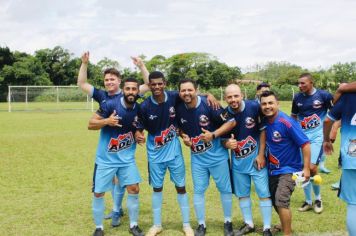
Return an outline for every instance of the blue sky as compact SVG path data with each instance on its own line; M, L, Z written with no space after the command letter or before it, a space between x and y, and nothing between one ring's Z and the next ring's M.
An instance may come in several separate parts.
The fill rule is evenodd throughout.
M269 1L251 0L247 1L237 0L233 1L221 0L185 0L175 1L153 0L149 1L139 0L122 1L112 0L100 1L88 0L84 1L68 0L55 1L25 0L0 0L0 46L7 46L11 49L33 53L36 49L51 48L59 44L79 57L84 50L91 51L91 59L94 63L105 57L116 60L123 66L131 66L129 56L143 54L149 58L158 54L168 57L174 54L185 52L207 52L231 66L238 66L246 70L257 63L261 64L270 61L287 61L310 69L325 68L335 63L356 61L356 1L350 0L273 0Z

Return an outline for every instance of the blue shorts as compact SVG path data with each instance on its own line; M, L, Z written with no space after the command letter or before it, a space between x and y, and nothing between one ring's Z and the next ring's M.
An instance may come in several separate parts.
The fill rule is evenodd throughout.
M322 146L323 142L322 137L318 138L315 139L311 140L310 139L311 151L311 163L315 165L318 165L320 161L323 154L323 148Z
M132 163L131 165L123 167L112 167L102 166L95 164L94 172L93 177L93 186L92 191L96 193L103 193L108 191L112 189L112 182L115 175L118 177L119 183L121 187L126 187L124 186L136 184L141 182L141 179L136 163Z
M233 187L235 195L240 198L243 197L248 197L250 196L251 186L251 179L253 180L256 192L259 198L269 198L270 196L268 181L268 172L267 168L264 168L259 171L254 168L254 169L255 170L250 173L246 174L247 173L240 173L237 171L233 169L232 170Z
M351 204L355 205L356 203L356 183L355 185L356 177L356 169L343 169L342 172L341 180L340 185L340 189L338 194L339 198L346 202L347 204Z
M177 187L184 187L185 185L185 167L184 160L182 156L183 155L178 155L173 159L169 161L161 163L149 163L149 181L150 185L154 188L160 188L163 186L165 174L166 174L167 169L169 169L171 182L172 181L175 185Z
M204 167L198 164L191 163L191 169L194 188L194 194L203 194L209 186L210 175L212 176L220 193L231 193L232 191L231 187L230 170L228 160L224 160L216 165L209 167Z

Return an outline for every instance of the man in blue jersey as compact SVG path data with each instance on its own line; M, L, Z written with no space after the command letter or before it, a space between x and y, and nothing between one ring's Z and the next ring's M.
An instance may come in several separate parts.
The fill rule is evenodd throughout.
M327 112L332 106L333 96L328 92L314 88L312 75L309 73L303 73L298 80L298 85L301 92L295 95L293 99L291 116L297 120L300 124L304 133L307 135L311 143L311 159L310 168L311 176L317 175L318 170L318 165L323 154L322 146L323 136L322 130L323 122L326 116ZM319 213L323 212L323 207L319 184L309 183L304 187L305 201L298 210L302 212L312 209L312 188L315 196L314 208L314 212Z
M95 88L94 86L87 82L87 75L89 60L90 52L84 52L81 58L82 62L78 75L77 84L83 91L89 95L101 105L102 102L122 95L120 88L121 76L118 70L114 68L109 68L104 71L104 82L105 90ZM122 205L122 201L124 196L125 190L124 188L120 188L120 186L117 182L117 179L113 179L112 193L113 203L113 209L104 219L108 219L112 218L112 226L114 227L119 226L120 222L120 218L123 214ZM143 94L148 90L147 83L148 85L148 72L141 58L137 57L132 57L133 62L140 70L143 75L144 80L145 84L140 86L140 93ZM116 114L112 116L113 121L117 118Z
M177 105L176 110L178 124L182 132L182 137L185 145L189 146L191 150L191 169L194 188L194 195L193 199L196 216L199 224L195 232L195 236L202 236L206 233L205 210L205 198L204 194L209 184L209 178L212 176L220 193L221 200L224 213L224 235L233 235L231 219L231 213L232 195L228 159L228 151L222 145L219 137L233 128L237 123L232 119L224 118L227 122L221 125L221 117L222 109L214 110L208 106L206 98L197 95L197 85L195 81L190 79L184 79L179 82L179 96L184 102Z
M353 93L346 93L342 95L339 100L327 115L326 119L324 121L324 140L323 145L325 153L328 155L332 154L333 150L333 145L330 136L330 131L334 122L334 121L341 120L341 135L340 150L342 174L340 184L339 197L347 203L347 211L346 222L349 234L350 235L356 235L356 226L354 222L356 215L356 187L355 183L356 179L356 105L354 104L356 99L356 82L352 83L355 89Z
M306 181L309 181L310 173L309 165L310 161L310 142L306 135L302 132L300 125L294 120L281 111L279 109L279 104L276 96L272 91L268 91L261 94L261 108L262 112L265 116L263 124L266 129L266 141L268 153L269 183L269 187L274 208L278 212L282 228L284 235L291 235L292 233L291 221L290 198L295 186L295 182L292 178L292 173L302 171ZM304 164L302 162L301 151L303 156Z
M231 150L233 188L235 194L239 199L239 203L245 224L234 235L243 235L255 231L252 215L251 200L250 196L251 184L251 179L254 182L256 191L260 199L260 208L263 218L263 235L267 236L272 235L270 230L271 226L272 204L268 184L268 173L265 167L265 132L260 130L260 105L255 101L248 100L244 101L239 85L234 84L226 86L225 93L225 100L229 106L225 110L230 116L234 117L238 125L230 132L231 137L223 141L224 146Z
M260 98L261 94L265 91L270 91L270 85L268 83L264 82L260 83L256 88L256 100L259 104L260 102Z
M193 236L194 232L190 225L189 201L185 186L185 166L181 148L180 142L177 136L177 127L175 107L177 103L181 101L177 91L165 91L166 83L164 75L158 71L154 71L149 74L149 86L152 92L152 96L148 97L141 105L139 116L142 124L142 129L144 128L148 131L147 142L147 151L149 174L149 182L153 189L152 198L153 224L145 236L154 236L162 232L162 227L161 212L163 199L162 194L164 179L167 168L170 173L170 179L175 185L177 193L177 199L181 210L183 225L183 230L186 236ZM137 134L138 140L143 137L143 131Z
M130 221L130 233L134 235L140 236L144 235L138 225L139 201L138 197L139 189L139 183L141 180L134 156L135 155L136 143L134 139L134 134L136 130L138 115L137 117L138 107L136 101L139 89L139 85L137 80L128 78L124 83L123 90L123 96L116 96L115 98L102 102L101 106L97 113L91 118L88 128L96 130L101 129L97 151L93 179L93 215L96 226L96 229L93 235L98 236L104 235L103 226L103 222L105 206L104 201L104 195L106 191L110 190L112 179L116 176L119 181L120 187L124 188L128 191L127 205ZM117 119L112 118L118 113Z

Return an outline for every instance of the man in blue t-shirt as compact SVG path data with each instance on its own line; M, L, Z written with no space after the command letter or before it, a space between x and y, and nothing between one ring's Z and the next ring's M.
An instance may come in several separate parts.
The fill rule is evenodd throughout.
M297 120L300 124L304 133L306 134L310 141L311 147L311 159L310 168L311 176L318 174L318 165L323 154L322 148L323 134L322 132L323 128L323 120L325 119L327 112L332 106L333 96L328 92L314 88L312 75L309 73L303 73L298 80L298 85L301 92L295 95L293 99L291 116ZM312 209L312 188L315 196L314 209L315 213L322 213L323 208L319 184L309 183L304 187L305 201L298 210L302 212Z
M185 102L178 104L176 108L178 125L180 129L184 144L191 148L191 170L194 188L194 195L193 199L195 211L199 226L195 231L195 236L202 236L206 234L205 211L205 192L209 185L210 176L212 176L220 193L221 200L224 213L224 235L233 235L231 219L231 212L232 194L229 169L228 156L228 151L222 145L219 137L233 128L236 124L235 120L225 118L226 122L221 125L221 119L222 109L214 110L209 106L205 97L197 95L197 85L195 81L190 79L182 79L179 83L179 96Z
M279 109L279 104L276 96L272 91L268 91L261 94L261 110L265 117L263 124L266 130L266 141L268 153L269 183L269 187L273 205L278 213L284 235L292 235L291 222L290 198L295 186L295 182L292 178L292 173L302 171L306 181L309 181L310 173L309 165L310 161L310 142L306 135L302 132L300 125L294 120L281 111ZM302 163L301 152L303 156L304 164Z
M77 84L80 88L83 91L91 97L101 105L104 102L108 100L113 99L117 96L123 96L120 89L121 79L121 74L117 69L113 68L109 68L104 71L104 82L105 90L100 89L96 88L87 81L87 75L89 60L89 52L84 52L81 58L82 62L78 75ZM108 219L112 218L112 226L114 227L119 226L120 222L120 218L123 214L122 205L122 201L124 196L125 190L124 188L120 188L120 186L117 182L117 179L114 179L112 189L113 209L104 219ZM139 68L143 76L145 84L140 86L140 94L144 94L148 89L147 85L148 83L148 71L145 66L141 58L137 57L132 57L133 62L135 66ZM117 119L116 114L112 116L113 119Z
M356 235L356 227L355 223L356 213L356 183L355 185L356 177L356 107L355 103L356 99L356 89L354 93L344 93L339 100L327 115L326 119L324 121L324 142L323 144L325 153L328 155L332 154L333 150L333 146L330 137L330 131L334 121L341 120L341 135L340 150L342 170L342 174L340 184L339 197L347 203L347 211L346 222L349 234L350 235Z
M226 87L225 92L225 100L229 106L225 110L230 116L234 117L238 125L233 128L227 136L231 136L223 141L224 146L231 150L232 172L233 187L235 195L239 198L239 203L245 224L234 235L243 235L254 231L255 229L253 222L250 193L251 189L251 180L253 180L256 191L260 199L260 207L263 218L263 236L272 235L270 230L271 226L272 205L268 185L268 173L265 167L265 131L260 131L260 105L256 101L244 100L239 86L235 84L231 84Z
M98 236L104 235L103 228L103 222L105 206L103 197L106 191L110 190L112 185L112 179L117 176L121 188L126 188L128 193L127 201L127 205L130 221L130 233L134 235L140 236L144 235L138 225L139 201L138 197L139 189L139 183L141 180L135 160L136 143L134 139L134 134L136 130L138 118L137 114L138 110L138 104L136 103L139 87L138 80L129 78L124 82L123 91L123 96L118 96L102 103L99 110L90 120L88 128L96 130L101 129L97 151L93 179L93 213L96 229L93 235Z

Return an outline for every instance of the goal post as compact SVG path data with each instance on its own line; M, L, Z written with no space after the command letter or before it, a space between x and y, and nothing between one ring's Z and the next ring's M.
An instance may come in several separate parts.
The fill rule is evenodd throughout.
M81 90L80 90L78 86L36 86L32 85L30 86L8 86L8 94L7 98L8 104L8 112L17 111L46 111L77 110L85 110L94 111L94 103L92 98Z

